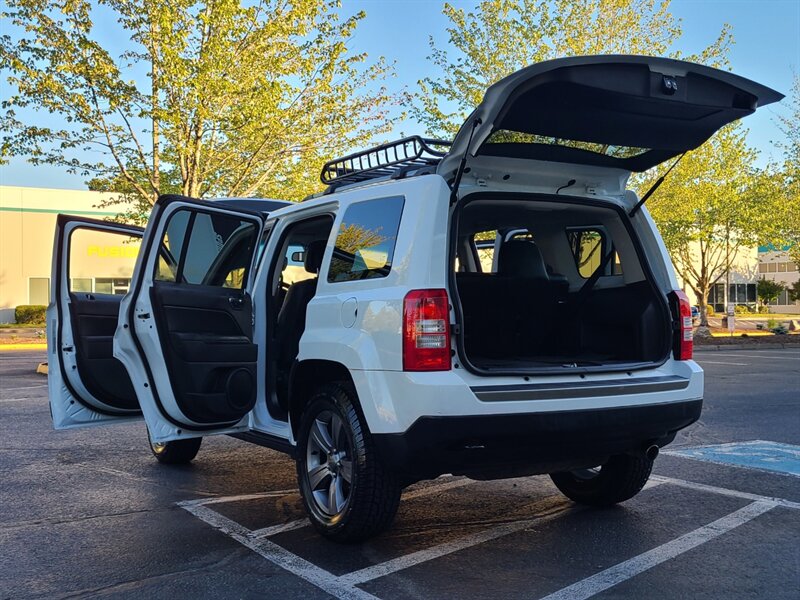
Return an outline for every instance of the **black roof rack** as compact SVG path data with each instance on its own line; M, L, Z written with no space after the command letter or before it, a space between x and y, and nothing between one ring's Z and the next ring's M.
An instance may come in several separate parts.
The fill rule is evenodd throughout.
M366 181L380 177L401 176L411 170L437 165L446 154L451 145L450 141L412 136L384 144L362 151L329 161L323 166L320 178L322 183L331 186L335 186ZM445 147L445 150L436 150L433 146Z

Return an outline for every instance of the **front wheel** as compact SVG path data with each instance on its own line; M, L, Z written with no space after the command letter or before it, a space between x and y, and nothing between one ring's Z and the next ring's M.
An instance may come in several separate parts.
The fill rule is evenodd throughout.
M166 464L188 464L196 457L202 442L202 437L158 443L153 442L148 438L151 450L159 463Z
M619 455L612 457L604 464L594 468L555 473L551 474L551 478L555 485L565 496L578 503L595 506L610 506L627 500L639 493L646 483L652 470L653 461L643 456Z
M324 536L337 542L356 542L372 537L389 527L397 511L402 489L395 475L385 468L378 457L369 432L357 408L355 392L350 385L343 384L331 384L322 387L314 394L301 419L298 438L297 475L302 498L313 526Z

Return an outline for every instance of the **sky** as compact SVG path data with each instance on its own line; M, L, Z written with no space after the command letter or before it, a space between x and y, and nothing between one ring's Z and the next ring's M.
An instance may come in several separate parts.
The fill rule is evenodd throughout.
M696 52L712 43L725 22L731 25L735 42L730 51L731 71L788 94L790 90L794 73L800 73L800 0L673 0L670 11L681 20L683 36L676 46L686 53ZM395 75L387 84L393 91L416 91L418 79L438 74L426 58L430 54L429 39L431 35L439 45L446 44L448 20L441 14L442 1L436 0L342 0L344 13L348 14L362 10L367 13L350 44L355 52L366 52L372 57L383 56L395 64ZM84 176L71 175L56 167L28 165L21 159L15 159L9 165L0 167L0 183L5 185L34 186L85 190ZM758 163L763 166L770 158L778 159L779 155L773 144L782 136L775 123L777 115L786 113L785 102L768 107L745 119L749 143L760 151ZM406 134L425 133L416 123L407 120L397 124L395 130ZM471 0L450 2L467 10L477 3ZM54 122L48 114L41 117L45 123ZM119 40L101 40L115 43Z

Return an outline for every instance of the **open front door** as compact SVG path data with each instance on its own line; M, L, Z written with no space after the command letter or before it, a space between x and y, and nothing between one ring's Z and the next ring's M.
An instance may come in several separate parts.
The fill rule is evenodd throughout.
M253 339L254 311L250 292L254 275L254 259L263 222L259 214L236 210L179 196L162 196L156 203L145 235L130 292L123 301L114 341L114 354L125 366L132 379L153 443L200 436L240 432L249 429L248 416L256 402L257 382L257 346Z
M142 418L134 389L123 365L113 357L112 343L123 295L128 291L143 233L141 228L67 215L58 215L53 254L51 299L47 312L48 354L49 372L48 378L49 396L54 427L58 429L75 428Z

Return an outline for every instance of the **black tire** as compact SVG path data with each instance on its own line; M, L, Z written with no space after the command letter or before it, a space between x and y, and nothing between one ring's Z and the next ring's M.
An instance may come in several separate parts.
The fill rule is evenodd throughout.
M376 535L390 526L398 509L402 488L397 477L383 466L377 454L369 431L357 405L357 398L351 384L336 383L323 386L316 391L302 415L298 435L297 475L304 506L315 529L325 537L334 541L348 543L361 541Z
M196 456L200 448L202 441L202 436L196 438L192 438L162 443L154 443L149 440L150 448L153 454L160 463L174 465L190 463Z
M654 462L648 458L629 455L612 456L605 464L597 468L555 473L551 474L551 478L555 485L565 496L578 503L594 506L607 507L627 500L639 493L648 480Z

